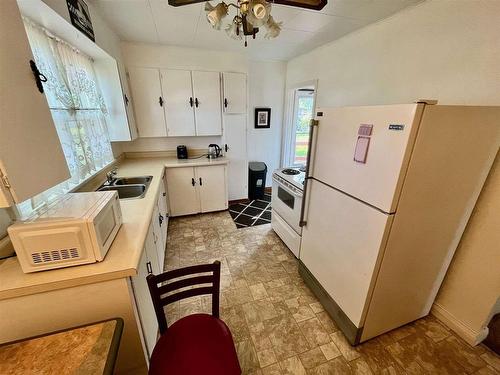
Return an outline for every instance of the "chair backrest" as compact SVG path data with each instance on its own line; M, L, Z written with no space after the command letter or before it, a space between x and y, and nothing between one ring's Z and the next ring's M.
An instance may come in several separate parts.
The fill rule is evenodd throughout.
M220 262L216 261L210 264L197 265L178 269L170 271L157 275L150 274L146 277L159 326L160 334L164 333L168 327L164 311L164 306L183 299L199 295L203 295L212 294L212 315L218 318L219 314L220 273ZM168 294L177 290L201 284L212 284L209 286L205 286L187 289L172 294ZM209 272L213 273L210 275L203 275L180 279L176 281L168 282L181 277ZM167 282L167 283L159 286L158 285Z

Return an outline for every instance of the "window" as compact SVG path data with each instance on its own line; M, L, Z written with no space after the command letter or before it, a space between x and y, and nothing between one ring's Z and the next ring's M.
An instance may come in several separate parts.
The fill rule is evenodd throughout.
M308 150L310 121L313 115L314 91L310 89L298 89L295 94L294 124L293 154L293 165L305 165L306 163Z
M25 216L35 209L52 201L57 197L67 192L102 169L114 160L106 124L107 112L94 70L92 59L30 20L25 18L25 27L33 54L40 72L47 77L47 81L43 84L45 93L71 175L70 179L18 205L21 214Z

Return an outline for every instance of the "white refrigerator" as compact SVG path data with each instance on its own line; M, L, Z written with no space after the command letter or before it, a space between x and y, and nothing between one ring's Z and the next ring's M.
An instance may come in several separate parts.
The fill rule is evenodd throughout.
M500 145L500 107L476 107L414 104L317 109L316 123L312 128L310 159L307 175L301 224L303 228L299 269L304 279L352 344L356 344L415 320L428 314Z

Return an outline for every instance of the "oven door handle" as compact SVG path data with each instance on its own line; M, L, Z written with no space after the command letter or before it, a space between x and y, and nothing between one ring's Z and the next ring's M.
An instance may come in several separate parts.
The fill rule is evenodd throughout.
M313 143L314 132L314 128L318 126L319 122L313 118L310 123L309 135L308 146L308 151L306 165L303 194L302 201L300 218L299 225L301 228L307 225L307 221L305 218L305 211L306 207L308 182L310 178L309 173L310 169L312 149Z
M302 193L298 193L292 190L277 179L273 177L273 181L277 183L279 186L281 188L290 194L298 198L300 198L304 195Z

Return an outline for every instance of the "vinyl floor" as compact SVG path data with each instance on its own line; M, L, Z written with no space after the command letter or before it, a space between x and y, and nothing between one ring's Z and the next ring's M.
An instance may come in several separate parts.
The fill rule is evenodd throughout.
M349 345L343 335L299 276L297 261L272 230L269 224L237 229L228 211L171 219L168 231L167 253L165 267L169 269L220 260L222 264L221 289L221 317L231 329L234 339L243 373L257 375L284 374L472 374L484 375L500 374L500 357L484 346L471 347L435 318L431 316L419 320L355 347ZM210 312L210 297L203 296L181 301L167 307L167 317L169 324L186 315L196 312Z

